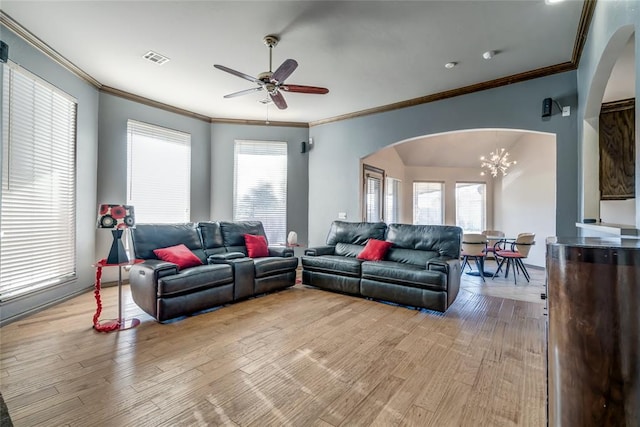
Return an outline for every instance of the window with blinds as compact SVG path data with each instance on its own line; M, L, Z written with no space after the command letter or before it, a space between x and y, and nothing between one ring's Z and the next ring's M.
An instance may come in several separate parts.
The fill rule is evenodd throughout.
M191 165L191 134L128 119L127 194L127 203L135 207L136 223L177 223L190 221L190 187Z
M465 233L481 233L486 227L486 183L472 183L458 182L456 185L456 225L462 228Z
M363 164L363 172L364 192L363 209L364 221L369 222L378 222L383 221L383 202L384 204L383 191L385 175L384 170L365 164Z
M234 151L234 181L233 220L257 220L262 221L269 244L284 244L286 240L287 188L287 142L254 141L236 140Z
M444 221L443 196L444 186L443 182L413 182L413 223L424 225L442 225Z
M400 187L401 181L394 178L388 177L386 178L385 195L385 220L388 224L397 223L399 222L400 212Z
M76 218L75 198L76 194L75 161L76 129L76 103L75 99L25 70L12 64L5 64L3 74L2 191L0 207L0 302L74 279L76 275L76 249L75 240Z

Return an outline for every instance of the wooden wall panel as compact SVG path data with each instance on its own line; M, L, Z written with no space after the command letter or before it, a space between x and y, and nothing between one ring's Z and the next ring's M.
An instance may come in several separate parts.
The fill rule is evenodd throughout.
M635 198L635 106L633 100L620 102L603 104L599 121L599 132L600 160L599 164L600 192L602 200L614 200Z

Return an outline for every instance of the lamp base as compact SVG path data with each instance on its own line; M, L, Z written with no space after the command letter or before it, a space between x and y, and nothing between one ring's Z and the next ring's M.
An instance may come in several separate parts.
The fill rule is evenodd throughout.
M113 240L114 238L106 263L109 264L120 264L129 262L129 260L121 239L123 233L123 229L116 229L112 230Z
M114 330L124 330L131 329L137 327L141 323L139 319L135 318L129 319L123 319L118 323L118 319L112 319L100 321L99 325L103 327L108 327L112 325L120 324L116 329L114 326Z

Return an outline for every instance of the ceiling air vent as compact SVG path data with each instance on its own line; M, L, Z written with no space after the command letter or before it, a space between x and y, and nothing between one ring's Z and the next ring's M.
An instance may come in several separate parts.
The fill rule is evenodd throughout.
M152 51L148 51L147 53L143 55L143 59L144 58L150 61L159 65L160 65L164 64L170 60L169 58L157 53Z

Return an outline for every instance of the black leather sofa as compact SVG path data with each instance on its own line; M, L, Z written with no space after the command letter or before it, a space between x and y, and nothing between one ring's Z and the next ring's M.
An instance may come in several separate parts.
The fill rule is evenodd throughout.
M303 270L303 284L333 291L443 312L453 303L459 291L460 279L460 256L462 229L454 226L419 225L372 223L357 223L334 221L331 226L325 246L308 248L301 259ZM369 261L357 259L369 239L385 240L393 243L382 261Z
M145 261L132 266L129 278L132 296L135 303L160 322L180 317L259 294L294 286L298 260L290 248L269 246L269 257L248 258L243 234L260 235L266 237L262 223L258 221L210 222L171 224L138 224L132 230L132 239L135 257ZM158 260L153 249L170 247L184 243L204 264L180 270L175 263Z

